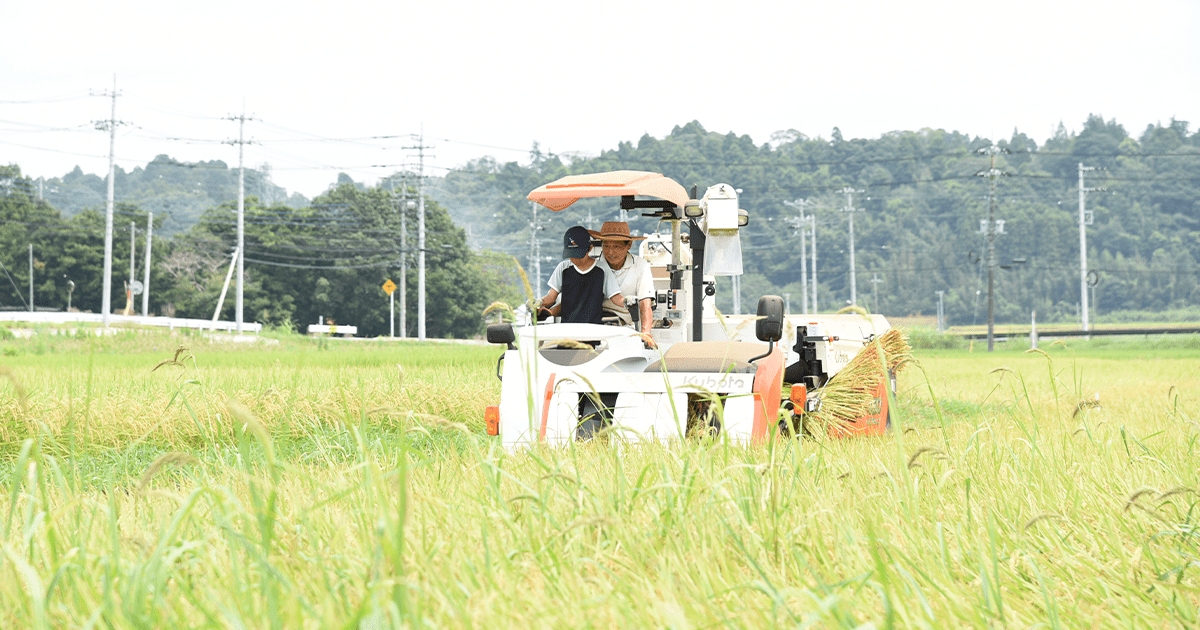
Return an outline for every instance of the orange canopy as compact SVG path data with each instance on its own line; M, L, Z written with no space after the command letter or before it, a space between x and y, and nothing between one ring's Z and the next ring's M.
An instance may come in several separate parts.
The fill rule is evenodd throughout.
M642 171L624 170L592 174L567 176L538 188L531 192L527 198L555 211L563 210L581 198L604 197L636 195L649 196L667 200L682 208L689 197L683 186L661 174Z

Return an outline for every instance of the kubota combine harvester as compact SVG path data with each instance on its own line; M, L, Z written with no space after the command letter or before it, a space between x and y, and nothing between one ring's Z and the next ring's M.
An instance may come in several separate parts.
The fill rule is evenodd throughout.
M554 211L564 211L580 198L617 197L623 210L638 210L670 227L643 240L638 254L651 264L655 288L652 334L659 349L647 349L633 330L625 326L524 321L489 325L488 342L507 346L496 367L502 384L500 405L486 408L487 429L509 449L540 442L557 443L593 437L600 430L635 441L709 434L737 442L762 443L774 433L801 430L806 416L820 411L825 387L866 345L890 329L882 315L788 315L779 296L762 296L755 316L721 316L714 307L715 277L742 274L740 230L749 223L748 213L738 207L738 191L728 184L711 185L700 199L661 174L634 170L565 177L531 191L528 198ZM834 433L882 433L888 420L885 380L878 371L869 392L875 404L863 412L840 418Z

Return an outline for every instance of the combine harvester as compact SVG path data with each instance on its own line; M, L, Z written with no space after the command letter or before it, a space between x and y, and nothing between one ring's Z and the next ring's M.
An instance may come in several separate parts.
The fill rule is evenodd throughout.
M762 296L755 316L721 316L714 307L715 277L742 274L740 229L749 223L748 213L738 207L737 190L726 184L711 185L700 199L660 173L618 171L563 178L532 191L528 198L554 211L565 210L580 198L619 197L621 210L640 210L670 227L642 241L639 254L651 264L655 287L653 337L660 348L648 350L631 328L612 325L519 322L489 325L487 341L507 346L497 365L497 377L502 380L501 403L485 410L488 434L499 435L506 448L591 438L602 430L634 441L710 434L737 442L761 444L775 433L812 432L817 425L832 435L883 433L889 421L884 375L873 343L867 361L857 360L860 351L891 328L882 315L786 315L780 296ZM854 361L856 382L834 381L847 396L829 406L822 401L831 379ZM887 335L891 348L908 347L897 332ZM857 389L860 403L847 403L854 395ZM592 256L599 258L599 246L593 246ZM900 364L888 358L889 369Z

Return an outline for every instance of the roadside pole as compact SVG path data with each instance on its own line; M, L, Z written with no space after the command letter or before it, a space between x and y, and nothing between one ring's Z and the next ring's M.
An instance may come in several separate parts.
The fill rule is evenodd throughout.
M386 279L381 288L389 295L389 336L394 339L395 336L395 291L397 287L395 283L390 279Z
M142 302L142 316L148 316L150 276L150 269L152 260L151 253L152 237L153 217L153 213L148 213L145 242L145 257Z

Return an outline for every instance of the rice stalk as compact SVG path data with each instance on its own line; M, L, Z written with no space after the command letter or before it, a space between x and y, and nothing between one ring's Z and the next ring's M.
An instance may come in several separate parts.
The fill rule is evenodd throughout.
M534 302L537 298L533 288L532 288L527 275L524 269L514 256L513 259L514 265L520 278L528 300L530 302Z
M1130 495L1126 500L1124 508L1125 511L1129 511L1132 507L1136 506L1138 501L1142 496L1149 495L1155 495L1160 494L1155 488L1147 487L1141 487Z
M917 449L910 457L907 465L909 469L913 468L920 465L919 462L920 457L926 453L942 454L941 450L932 446L926 445Z
M189 347L180 345L175 352L173 358L169 359L165 359L161 361L151 369L151 372L157 371L160 367L169 366L185 367L184 360L191 358L195 363L195 356L189 352Z

